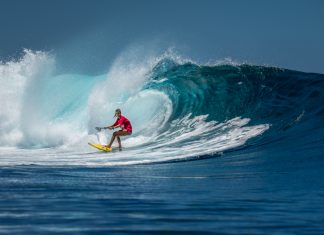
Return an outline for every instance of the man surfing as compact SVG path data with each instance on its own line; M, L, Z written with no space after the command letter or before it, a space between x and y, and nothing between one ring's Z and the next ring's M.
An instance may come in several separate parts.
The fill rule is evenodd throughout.
M118 118L117 119L115 123L113 125L101 128L102 127L97 127L95 128L99 131L102 129L110 129L110 130L121 127L121 130L115 131L113 134L109 144L105 147L107 151L111 151L111 146L115 139L116 137L119 145L119 150L121 151L122 149L120 136L132 135L132 127L130 121L125 117L121 115L121 111L119 108L115 110L115 115L113 116Z

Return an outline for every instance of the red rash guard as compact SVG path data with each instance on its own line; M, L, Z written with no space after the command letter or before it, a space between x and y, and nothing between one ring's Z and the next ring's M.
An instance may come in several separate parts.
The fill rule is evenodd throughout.
M126 132L130 132L131 134L132 130L132 127L130 122L126 117L122 116L120 116L113 125L114 126L121 125L122 129L128 131Z

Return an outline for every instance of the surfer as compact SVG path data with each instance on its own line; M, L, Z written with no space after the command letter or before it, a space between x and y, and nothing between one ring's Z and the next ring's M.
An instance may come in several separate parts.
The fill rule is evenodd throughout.
M124 136L132 134L132 127L130 121L125 117L121 115L121 111L119 108L115 110L115 115L113 116L118 118L117 119L116 121L113 125L105 127L101 128L103 129L109 129L111 130L117 128L121 128L121 130L115 131L112 136L109 144L106 146L107 150L111 151L111 146L115 139L116 137L119 145L119 150L121 150L122 149L120 136Z

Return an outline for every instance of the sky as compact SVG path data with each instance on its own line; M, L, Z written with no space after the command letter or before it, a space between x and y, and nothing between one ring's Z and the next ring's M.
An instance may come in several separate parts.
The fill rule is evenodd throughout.
M0 61L5 62L20 57L24 48L35 50L48 51L56 55L58 59L66 70L76 71L88 73L99 73L106 69L122 51L131 46L135 45L141 48L154 48L158 51L163 51L171 47L182 56L202 63L218 61L228 58L238 62L282 67L301 71L310 72L324 73L324 1L318 0L267 0L247 0L243 1L235 0L165 0L161 1L145 0L85 0L81 1L77 0L0 0Z

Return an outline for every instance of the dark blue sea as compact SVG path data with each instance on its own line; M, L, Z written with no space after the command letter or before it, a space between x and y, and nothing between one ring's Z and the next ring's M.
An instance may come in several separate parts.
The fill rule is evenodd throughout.
M125 62L125 58L118 58L105 74L95 75L58 73L55 69L56 59L48 53L27 51L20 60L0 64L0 73L0 234L233 234L324 234L324 75L294 71L282 68L232 63L201 64L171 55L164 55L143 61ZM109 130L97 132L94 127L108 125L114 122L113 116L115 108L121 108L122 114L132 121L134 131L132 135L122 139L123 150L118 152L116 142L111 153L104 153L88 146L88 142L105 144L113 133Z

